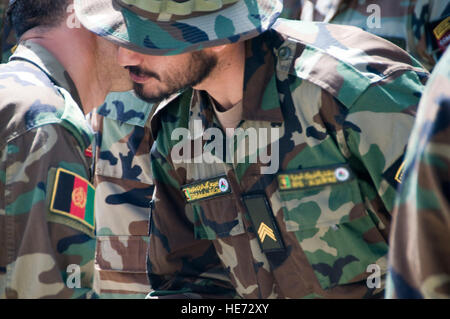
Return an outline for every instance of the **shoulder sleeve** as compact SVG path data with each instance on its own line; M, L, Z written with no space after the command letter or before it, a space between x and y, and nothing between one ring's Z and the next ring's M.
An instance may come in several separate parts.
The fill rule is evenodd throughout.
M88 165L77 140L62 125L48 124L28 131L9 141L3 150L1 179L4 199L0 212L1 239L2 255L0 268L6 269L6 286L0 292L4 297L31 298L81 298L91 296L95 242L92 229L88 224L93 224L93 211L88 210L91 206L87 179L89 179ZM63 170L73 177L72 182L66 180L63 187L54 187L57 180L54 173L58 170ZM61 201L58 215L50 207L51 200L58 190L65 199ZM81 188L75 197L74 188Z
M397 188L401 182L404 155L410 134L414 123L416 111L424 86L422 82L422 76L413 71L400 70L391 74L380 81L368 87L360 97L350 106L345 121L345 136L347 145L352 158L361 164L377 191L388 211L392 212Z

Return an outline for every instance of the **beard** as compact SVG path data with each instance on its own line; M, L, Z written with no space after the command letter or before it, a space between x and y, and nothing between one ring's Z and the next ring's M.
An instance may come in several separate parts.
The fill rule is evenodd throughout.
M136 95L141 99L149 103L155 103L165 99L178 92L190 87L196 86L209 76L214 68L217 66L218 58L214 55L209 55L202 51L196 51L191 54L188 60L188 62L177 69L167 69L162 75L149 71L147 71L135 66L127 67L129 71L138 75L152 77L160 82L163 86L156 89L156 87L149 88L150 84L140 83L134 83L133 88Z

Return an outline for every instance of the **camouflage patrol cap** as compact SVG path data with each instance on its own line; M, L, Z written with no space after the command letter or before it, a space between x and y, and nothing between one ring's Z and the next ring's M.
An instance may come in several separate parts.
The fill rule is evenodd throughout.
M138 52L151 55L172 55L199 50L209 47L245 40L254 37L270 28L281 12L283 7L282 0L74 0L76 16L86 28L100 36L106 37L111 41Z

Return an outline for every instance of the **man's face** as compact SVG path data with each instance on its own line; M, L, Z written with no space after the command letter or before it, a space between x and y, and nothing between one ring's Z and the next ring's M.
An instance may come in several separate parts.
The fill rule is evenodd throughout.
M206 50L193 52L171 56L157 56L143 55L120 47L118 56L119 64L128 69L130 77L133 82L133 88L138 97L145 101L152 103L157 102L181 90L189 87L193 87L202 82L211 72L217 64L217 58L214 53Z

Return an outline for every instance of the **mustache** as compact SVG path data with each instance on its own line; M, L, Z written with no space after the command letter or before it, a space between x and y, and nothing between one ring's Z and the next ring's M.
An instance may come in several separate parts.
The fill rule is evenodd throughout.
M137 66L126 66L125 68L129 70L129 72L130 72L137 76L142 77L153 77L157 79L157 80L161 80L160 79L159 75L151 71L147 70L145 70Z

